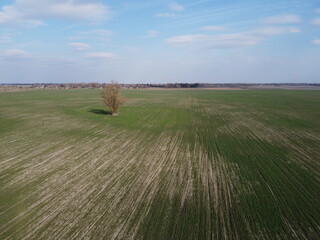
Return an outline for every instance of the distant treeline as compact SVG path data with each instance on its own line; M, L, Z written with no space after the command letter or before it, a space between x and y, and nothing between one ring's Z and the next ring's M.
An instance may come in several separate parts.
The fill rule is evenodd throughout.
M319 87L320 85L319 83L262 83L264 84L252 83L248 84L242 83L168 83L164 84L121 84L122 88L132 89L155 88L241 88L262 87L266 87L297 86L315 86ZM91 83L59 83L61 84L53 83L47 83L25 84L0 84L1 87L20 88L48 89L68 89L91 88L103 88L108 84L106 83L89 82Z

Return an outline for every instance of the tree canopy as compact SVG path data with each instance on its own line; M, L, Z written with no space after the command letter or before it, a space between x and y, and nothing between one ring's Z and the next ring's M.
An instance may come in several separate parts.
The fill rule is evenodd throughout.
M121 94L121 85L117 83L110 83L112 84L107 84L105 88L102 91L102 101L105 106L110 110L111 114L112 115L116 115L117 112L120 106L124 104L126 100Z

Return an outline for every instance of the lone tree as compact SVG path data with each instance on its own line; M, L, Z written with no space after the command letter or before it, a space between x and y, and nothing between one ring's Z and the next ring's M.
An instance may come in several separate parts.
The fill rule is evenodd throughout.
M115 82L110 83L112 84L107 84L105 88L103 89L101 94L102 96L102 100L103 104L109 108L112 116L116 115L117 112L119 108L126 100L121 94L121 85Z

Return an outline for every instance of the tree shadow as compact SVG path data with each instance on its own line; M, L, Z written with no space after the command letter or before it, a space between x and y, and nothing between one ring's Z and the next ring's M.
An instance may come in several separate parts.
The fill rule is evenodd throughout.
M111 111L107 111L102 109L91 109L87 112L90 112L96 114L107 115L111 115Z

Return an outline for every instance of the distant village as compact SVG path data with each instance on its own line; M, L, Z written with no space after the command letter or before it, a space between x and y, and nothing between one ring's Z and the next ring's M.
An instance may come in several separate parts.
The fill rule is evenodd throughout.
M309 88L316 87L320 87L320 83L266 83L262 84L252 83L248 84L244 83L167 83L165 84L121 84L122 87L126 89L135 89L158 88L220 88L241 89L245 89L282 88L287 88L304 87ZM9 88L34 89L88 89L101 89L105 87L108 83L102 83L92 82L90 83L47 83L25 84L0 84L0 87L3 89Z

